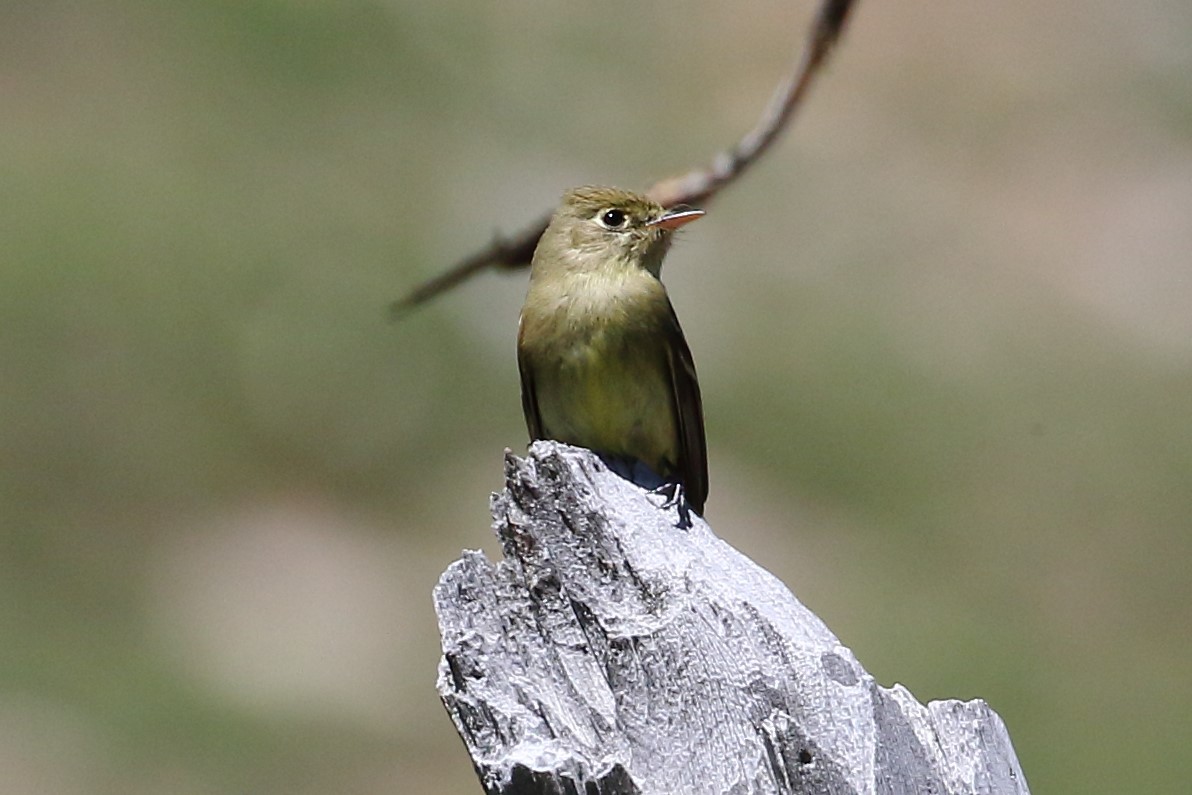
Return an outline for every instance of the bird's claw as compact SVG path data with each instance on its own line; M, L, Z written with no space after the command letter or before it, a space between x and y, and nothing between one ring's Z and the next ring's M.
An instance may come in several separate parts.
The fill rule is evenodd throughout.
M692 525L689 506L683 492L683 486L679 481L670 480L650 490L650 493L664 496L664 502L660 507L665 510L676 507L679 517L679 521L676 526L681 529L689 529Z

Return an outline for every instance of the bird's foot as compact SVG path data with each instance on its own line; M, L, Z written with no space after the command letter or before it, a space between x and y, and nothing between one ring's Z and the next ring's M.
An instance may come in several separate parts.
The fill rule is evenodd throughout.
M690 508L684 495L682 483L676 480L669 480L650 490L651 494L661 495L666 499L660 507L664 509L677 508L679 520L676 526L680 529L688 529L692 526Z

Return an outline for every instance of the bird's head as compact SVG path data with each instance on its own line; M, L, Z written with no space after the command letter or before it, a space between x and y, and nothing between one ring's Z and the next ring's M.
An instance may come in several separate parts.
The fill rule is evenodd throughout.
M628 269L641 268L658 277L662 261L676 229L704 215L704 211L681 206L668 209L642 195L615 188L587 186L568 190L540 243L534 265L546 260L575 271L602 271L611 267Z

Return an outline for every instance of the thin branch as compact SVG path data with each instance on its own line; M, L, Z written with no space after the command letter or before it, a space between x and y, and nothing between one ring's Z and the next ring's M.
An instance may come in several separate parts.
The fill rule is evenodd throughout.
M707 169L695 169L682 176L662 180L649 189L649 196L665 206L693 203L704 203L739 176L765 153L785 128L804 99L812 83L841 34L854 0L825 0L810 31L801 58L794 71L780 87L756 125L732 149L719 153Z
M529 264L537 244L550 219L548 214L512 238L497 237L489 246L460 261L450 269L422 283L405 296L392 303L389 308L391 318L394 322L416 307L455 287L486 268L516 268Z
M824 0L809 33L795 69L778 90L757 124L730 149L718 154L708 167L694 169L683 175L660 180L647 191L650 197L667 207L682 204L705 204L761 157L789 124L844 29L855 0ZM549 214L510 239L498 238L487 247L464 259L448 270L422 284L390 306L391 318L397 319L413 308L449 290L486 268L515 268L528 265L535 247L549 220Z

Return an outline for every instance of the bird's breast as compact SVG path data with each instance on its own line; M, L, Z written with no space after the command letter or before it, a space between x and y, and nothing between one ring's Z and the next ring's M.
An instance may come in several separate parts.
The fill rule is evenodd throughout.
M666 328L671 316L664 289L654 278L644 273L645 279L628 284L611 281L572 285L570 290L530 296L523 312L519 354L532 371L543 430L549 437L603 451L640 458L659 471L664 460L675 460L675 434L670 380L666 352Z
M600 275L577 275L541 286L532 285L522 316L522 322L526 327L523 339L542 348L541 353L565 357L577 345L596 345L600 347L616 347L630 340L640 341L659 331L660 320L669 317L667 298L662 284L647 273L611 277Z

